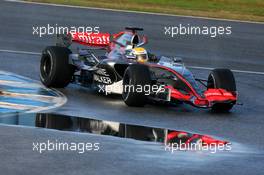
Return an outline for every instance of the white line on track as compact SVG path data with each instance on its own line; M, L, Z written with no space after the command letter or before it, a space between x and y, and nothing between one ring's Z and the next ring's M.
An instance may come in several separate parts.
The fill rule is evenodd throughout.
M87 9L96 10L111 11L116 12L133 13L144 14L162 16L181 17L188 18L201 19L214 20L219 21L238 22L246 23L259 24L264 24L264 22L260 22L241 20L236 20L219 18L201 17L196 16L180 15L169 14L163 13L145 12L136 11L130 10L122 10L106 8L89 7L81 6L68 5L60 4L48 3L34 2L19 0L3 0L7 2L12 2L28 4L45 5L49 6L62 7L74 8Z
M30 105L17 104L13 103L5 102L0 102L0 108L16 109L19 110L33 110L35 108L39 108L38 106Z
M12 53L19 54L23 54L36 55L41 55L41 53L35 52L24 51L20 51L10 50L0 49L0 52Z
M232 69L232 72L240 73L253 74L264 75L264 72L252 71L240 70ZM195 69L210 70L214 69L215 68L206 67L192 66L186 66L189 68Z
M24 51L20 51L10 50L0 49L0 52L12 53L17 54L24 54L37 55L41 55L41 53L35 52ZM240 70L232 69L233 72L239 73L254 74L260 75L264 75L264 72L252 71ZM206 67L192 66L191 66L186 66L189 68L196 69L207 70L211 70L215 68Z

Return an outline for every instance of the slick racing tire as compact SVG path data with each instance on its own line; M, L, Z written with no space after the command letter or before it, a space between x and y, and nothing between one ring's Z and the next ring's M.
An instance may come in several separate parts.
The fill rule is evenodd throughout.
M145 85L151 85L151 80L149 68L145 65L137 64L133 64L128 67L125 72L123 78L123 90L122 97L126 105L136 107L143 107L147 102L147 96L144 90ZM142 88L142 91L137 89Z
M40 77L41 81L46 87L63 88L67 86L71 81L74 73L74 66L69 64L69 54L73 53L66 47L53 46L49 46L44 49L42 54L40 66Z
M235 92L236 90L236 84L234 76L231 70L227 69L215 69L213 70L212 70L208 77L207 88L219 88L224 89L230 92ZM212 106L212 111L215 112L226 112L230 111L235 103L217 103Z

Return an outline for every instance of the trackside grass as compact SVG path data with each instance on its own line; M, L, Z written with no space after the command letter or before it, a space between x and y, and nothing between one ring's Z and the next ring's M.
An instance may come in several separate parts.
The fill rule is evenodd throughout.
M107 8L138 11L151 12L172 14L181 15L186 15L218 18L235 19L242 20L259 21L264 22L264 0L28 0L30 1L62 4L82 6Z

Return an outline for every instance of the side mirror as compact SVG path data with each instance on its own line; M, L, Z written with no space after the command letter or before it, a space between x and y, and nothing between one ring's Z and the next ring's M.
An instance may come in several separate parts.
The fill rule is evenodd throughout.
M182 58L178 57L173 57L173 59L172 59L174 63L182 63Z
M127 60L128 59L132 59L135 60L136 58L136 56L130 55L126 55Z

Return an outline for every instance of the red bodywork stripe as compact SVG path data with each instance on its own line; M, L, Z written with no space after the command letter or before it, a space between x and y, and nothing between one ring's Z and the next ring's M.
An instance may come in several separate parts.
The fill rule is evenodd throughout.
M164 87L171 90L171 97L175 98L176 99L186 101L190 101L190 100L192 96L188 94L184 94L179 91L176 89L175 89L171 86L166 86Z
M236 94L229 92L224 89L208 89L208 90L204 92L204 94L206 98L209 102L226 101L236 101L237 99L237 98Z

